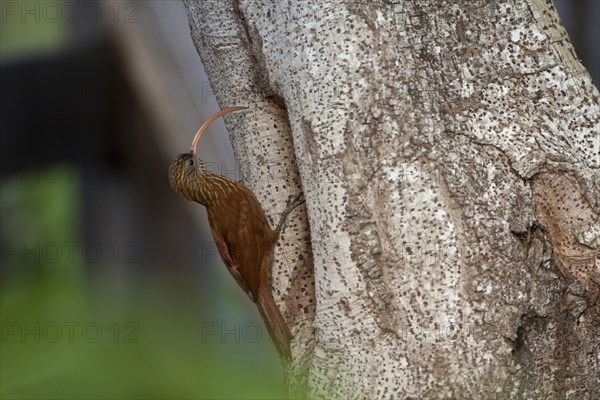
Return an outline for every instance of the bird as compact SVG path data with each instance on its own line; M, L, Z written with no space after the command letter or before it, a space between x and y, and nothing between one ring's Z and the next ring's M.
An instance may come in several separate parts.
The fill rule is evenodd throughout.
M169 170L169 181L173 189L188 200L199 203L206 208L209 225L216 246L223 262L234 279L256 305L279 354L289 360L291 356L290 342L294 337L273 298L270 289L270 269L275 245L284 226L287 215L304 200L300 194L287 205L276 229L271 229L266 219L264 211L252 191L242 184L208 170L198 155L197 148L200 138L208 126L218 118L229 113L246 109L246 107L231 107L222 110L211 116L200 128L193 139L190 151L179 155L171 164Z

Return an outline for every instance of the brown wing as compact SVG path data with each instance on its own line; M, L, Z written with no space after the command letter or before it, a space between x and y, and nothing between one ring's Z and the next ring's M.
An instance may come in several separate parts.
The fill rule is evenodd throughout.
M212 206L207 210L215 242L222 242L222 245L217 244L221 255L230 272L241 287L249 293L251 298L256 302L258 298L259 278L261 269L270 262L273 243L272 232L266 222L262 209L257 201L249 191L239 190L229 199L228 208L222 210Z
M253 295L249 289L245 281L240 273L239 268L235 261L231 257L229 249L226 242L211 218L209 218L209 224L213 237L216 246L222 259L228 270L234 279L243 290L254 300Z

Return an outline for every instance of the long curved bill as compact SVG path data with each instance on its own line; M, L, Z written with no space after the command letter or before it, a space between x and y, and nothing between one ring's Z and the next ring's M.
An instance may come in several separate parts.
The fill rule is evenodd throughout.
M241 107L237 106L235 107L227 108L220 111L211 116L200 128L196 134L192 142L191 149L191 154L196 154L196 149L199 141L201 137L204 132L210 125L213 122L220 117L231 112L247 109L247 107Z

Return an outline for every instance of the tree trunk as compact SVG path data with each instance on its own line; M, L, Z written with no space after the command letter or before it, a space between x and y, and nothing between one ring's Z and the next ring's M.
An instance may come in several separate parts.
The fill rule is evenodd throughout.
M186 1L194 40L221 106L248 105L251 112L228 118L232 142L245 179L273 221L285 206L287 197L303 189L307 207L297 212L276 252L273 274L274 295L295 335L292 364L286 367L291 396L317 398L478 398L591 399L600 397L600 183L600 95L576 55L550 1L345 1Z

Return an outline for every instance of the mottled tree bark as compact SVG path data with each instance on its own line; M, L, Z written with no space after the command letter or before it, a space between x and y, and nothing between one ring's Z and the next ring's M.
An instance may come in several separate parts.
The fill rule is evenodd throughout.
M227 118L232 141L245 178L273 220L282 209L288 196L303 189L307 201L280 242L273 267L273 288L295 335L293 364L285 366L292 396L316 398L559 398L590 399L600 397L600 183L600 102L598 92L576 55L550 1L357 1L187 0L192 35L221 106L249 105L251 112Z

